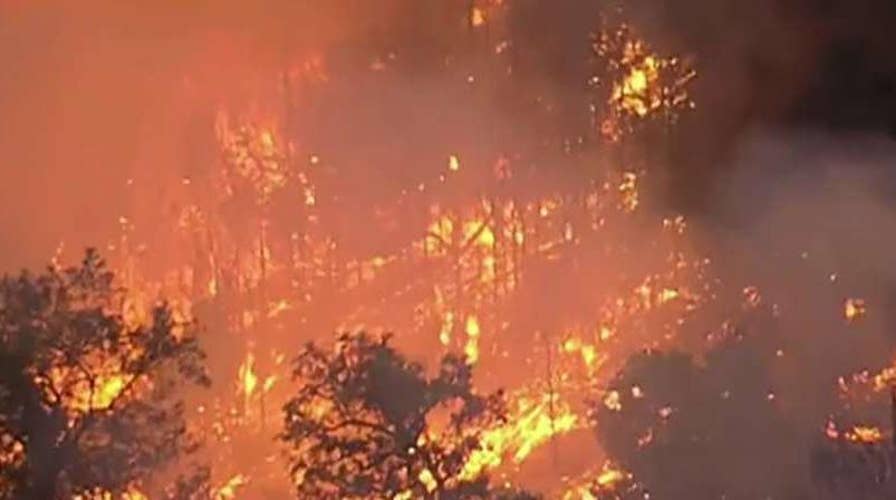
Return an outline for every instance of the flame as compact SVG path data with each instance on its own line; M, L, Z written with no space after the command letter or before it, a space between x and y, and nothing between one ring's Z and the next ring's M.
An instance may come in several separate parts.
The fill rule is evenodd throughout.
M474 314L467 317L465 327L465 332L467 336L467 342L465 348L465 353L469 363L474 364L479 360L479 345L480 329L478 320Z
M596 481L599 486L606 487L611 486L625 479L626 475L621 471L617 469L610 468L603 471L596 479Z
M124 389L125 385L125 380L123 376L119 375L113 375L105 378L99 384L98 388L86 404L92 409L106 409L114 402Z
M442 325L439 336L440 343L444 346L448 346L451 341L451 333L454 327L454 315L452 311L447 311L444 315Z
M623 80L614 85L610 100L622 110L637 116L643 117L661 106L661 99L657 87L659 76L659 66L657 58L653 55L644 57L640 63L633 65Z
M684 66L677 57L665 58L651 51L647 43L640 39L626 23L613 29L602 30L597 37L594 46L595 53L607 63L607 69L611 76L610 89L606 101L606 114L600 121L600 134L612 142L620 141L623 135L632 131L637 122L658 114L667 120L674 120L679 109L694 107L686 87L696 75L694 71ZM601 78L595 77L594 82L601 83Z
M425 486L428 492L432 493L437 488L437 484L435 479L432 473L429 469L424 469L419 475L419 479Z
M78 494L72 495L72 500L112 500L116 499L121 500L149 500L150 497L145 493L137 485L131 484L119 495L114 495L110 492L99 488L94 488L88 491Z
M495 245L495 236L494 234L486 222L482 220L472 220L464 223L463 230L464 236L467 241L473 241L474 243L483 247L490 248Z
M849 321L854 321L862 317L866 314L866 305L864 299L848 298L844 303L844 312L845 318Z
M463 350L469 363L487 364L499 355L520 363L532 352L506 352L517 346L498 345L498 333L517 326L502 312L537 264L564 257L615 224L625 226L627 215L640 209L639 186L641 170L615 173L583 191L581 204L566 192L552 191L529 197L477 188L478 198L466 201L438 200L438 189L476 169L480 162L463 164L457 152L433 167L438 176L414 179L394 207L373 207L376 214L405 210L431 217L413 221L411 242L395 237L395 248L353 252L352 235L333 222L339 194L322 178L331 162L293 143L287 127L263 116L247 119L220 112L214 126L224 161L205 194L201 175L178 183L178 190L197 193L197 199L179 214L177 233L199 257L177 281L193 300L226 305L226 319L241 343L247 338L268 341L282 323L360 325L377 327L407 326L412 337L449 350ZM600 382L606 367L615 369L629 352L654 339L633 338L631 323L643 323L643 315L655 309L679 310L696 303L696 294L679 279L685 268L699 272L698 265L672 255L659 272L629 276L577 326L557 325L561 343L549 342L551 352L559 352L557 386L548 391L538 372L510 397L510 416L504 424L485 430L482 446L464 466L464 478L474 478L499 467L517 467L554 437L579 429L583 417L576 405L583 390ZM675 98L665 77L678 63L654 53L641 41L626 44L607 98L612 130L622 130L626 119L642 119L668 111ZM265 413L248 411L253 402L263 404L286 370L266 375L250 348L237 371L237 391L200 409L216 420L207 426L225 450ZM107 408L131 381L117 377L113 366L79 408ZM524 164L516 152L508 151L491 164L483 160L489 181L508 186L522 174L511 172L511 162ZM471 7L470 25L498 33L498 0ZM289 77L324 83L329 80L322 57L315 56L290 69ZM224 480L214 498L235 498L250 477L241 473ZM246 199L248 206L234 227L218 206ZM129 322L145 321L147 297L135 297L126 310ZM606 487L630 476L605 464L595 482ZM662 235L675 238L686 230L683 217L663 220ZM405 325L394 310L411 302L413 325ZM602 400L609 409L621 410L619 392L609 391ZM418 478L431 493L436 487L432 470L423 470ZM411 278L390 290L392 275L407 272ZM377 56L378 70L386 70L392 54ZM390 227L403 228L404 219L384 215ZM275 210L282 199L294 200L289 210ZM349 311L330 313L334 301ZM123 230L132 231L132 221L122 218ZM288 213L289 223L278 220L277 211ZM412 195L428 201L412 207ZM254 470L247 470L256 484L261 476ZM322 416L333 408L314 407ZM659 413L665 418L673 411L664 407Z
M246 408L249 408L250 400L258 384L258 378L254 370L255 358L251 351L248 352L244 361L240 366L238 371L239 391L244 396Z
M626 491L633 480L633 475L607 460L599 469L588 473L576 481L559 497L563 500L596 500L600 498L622 498ZM650 498L645 493L642 498Z
M845 433L845 437L851 441L866 443L875 443L883 440L884 438L882 431L878 427L866 426L855 426L849 431Z
M579 418L566 403L559 401L556 395L544 394L537 396L519 395L513 402L511 414L506 423L496 428L488 430L484 433L480 449L475 452L466 463L462 477L466 479L472 479L489 470L496 468L509 459L512 464L521 464L537 448L549 441L552 437L570 432L578 428Z
M48 384L58 388L63 387L68 388L63 394L63 406L72 414L81 414L93 411L109 409L123 394L132 379L124 375L117 362L103 362L89 360L85 365L85 372L56 366L50 370ZM42 380L37 380L41 385L45 385ZM56 396L51 396L50 401L54 400ZM84 373L89 373L89 378Z
M475 27L479 27L485 25L486 21L486 14L484 10L477 7L473 7L470 14L470 19L471 25Z
M289 178L285 157L284 148L273 127L260 125L255 123L247 123L237 127L232 127L230 118L225 112L219 112L215 126L216 134L227 159L229 170L229 178L226 182L226 192L232 194L237 190L235 183L239 180L247 181L255 191L257 201L261 206L267 204L274 193L285 187Z
M131 489L123 493L122 500L149 500L149 497L142 492L136 489Z
M597 346L587 343L577 336L572 336L562 343L561 351L567 354L574 354L578 353L581 357L582 361L591 373L600 367L606 359L604 355L599 355Z
M231 477L220 487L217 490L214 494L214 500L235 500L237 497L237 490L249 483L249 478L242 474L238 474Z
M615 390L610 390L605 396L603 400L603 404L609 409L613 411L621 411L622 409L619 392Z
M280 315L280 314L293 308L291 303L286 299L282 299L269 303L268 306L267 317L270 319L274 318Z
M450 171L458 171L460 168L460 162L459 158L455 155L450 155L449 157L449 161L448 165Z

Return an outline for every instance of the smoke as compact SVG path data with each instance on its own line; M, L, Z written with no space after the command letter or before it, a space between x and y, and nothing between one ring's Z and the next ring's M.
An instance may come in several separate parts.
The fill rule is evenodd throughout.
M779 309L782 338L806 356L800 367L786 366L802 373L806 384L815 383L816 390L801 386L796 396L808 403L825 400L819 392L833 389L837 377L889 365L894 347L892 305L896 276L890 264L891 233L896 227L896 214L890 202L896 181L887 167L896 153L896 145L891 140L877 136L772 131L743 144L736 167L717 190L719 218L726 227L716 241L723 242L721 267L740 283L757 285ZM844 318L844 303L851 298L865 299L869 313L854 325Z
M768 129L744 135L730 168L716 178L711 197L712 215L694 222L700 234L697 245L710 253L724 290L758 289L747 306L720 299L709 307L729 314L731 329L712 330L711 336L725 339L693 359L677 354L658 353L633 357L611 386L622 393L622 414L603 410L596 427L607 452L627 465L660 498L689 498L701 491L704 496L812 498L819 495L810 473L810 458L830 420L843 430L855 425L877 426L889 432L887 392L865 394L853 387L853 374L875 373L892 365L894 348L892 308L896 275L890 263L896 214L890 202L896 182L888 166L896 155L896 143L886 137L863 134L850 135L804 130ZM848 319L846 305L848 300L862 300L867 307L866 313ZM652 427L652 443L642 448L633 446ZM657 417L656 410L666 404L673 411L666 421ZM647 395L643 401L626 393L635 385ZM706 477L707 463L718 471Z
M645 0L625 3L626 13L648 40L656 40L662 49L694 57L700 70L693 91L698 97L697 110L685 117L671 147L672 167L668 199L678 208L697 214L713 210L709 196L718 174L724 175L747 136L755 129L813 129L846 132L893 133L896 127L892 118L896 103L896 66L889 55L888 28L896 13L893 2L866 0L848 6L821 0L786 1L766 0L752 2L688 0L672 3ZM812 164L801 167L811 171Z

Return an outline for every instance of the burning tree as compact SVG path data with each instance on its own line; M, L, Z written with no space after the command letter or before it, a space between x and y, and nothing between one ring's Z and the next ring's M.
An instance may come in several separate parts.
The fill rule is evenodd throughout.
M291 469L299 496L335 498L480 498L504 493L490 492L485 476L467 473L467 461L480 446L483 430L501 422L505 414L502 393L478 396L472 388L472 370L459 356L445 355L436 374L429 377L420 365L410 362L388 344L388 336L377 340L365 334L340 336L332 353L310 344L296 358L294 376L301 384L299 391L285 406L285 426L281 439L289 446ZM525 498L525 494L507 493L510 497Z
M132 491L162 466L192 450L185 426L182 403L175 390L184 382L201 385L210 383L203 368L203 354L195 340L193 323L183 320L167 303L154 306L146 319L133 314L127 291L116 286L115 277L95 251L88 251L80 266L62 270L52 267L39 276L25 271L20 276L5 276L0 283L0 490L0 497L45 499L76 495L91 496Z
M606 23L594 37L593 51L599 66L597 75L592 78L592 82L600 91L600 97L593 107L603 137L615 143L623 137L634 133L652 120L657 120L664 126L674 125L680 113L694 106L688 88L689 84L696 75L695 71L677 57L663 57L653 52L650 46L638 37L634 30L626 23Z

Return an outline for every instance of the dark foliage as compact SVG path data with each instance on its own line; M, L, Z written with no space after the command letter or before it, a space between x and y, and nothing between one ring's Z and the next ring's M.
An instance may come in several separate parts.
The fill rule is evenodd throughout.
M116 287L113 275L94 251L88 251L80 266L64 270L50 269L38 276L27 272L0 280L0 432L3 447L0 456L0 498L48 499L91 490L120 491L192 449L183 420L183 407L175 391L184 382L205 385L209 382L203 367L203 354L195 341L193 325L177 321L170 307L162 303L152 310L149 324L137 324L122 315L126 291Z
M729 340L706 356L705 364L698 364L691 356L679 353L649 352L633 357L610 385L618 394L619 408L602 400L595 403L593 415L600 442L607 453L627 470L656 498L670 499L753 498L803 498L807 488L805 464L806 447L776 401L770 376L759 346L748 337Z
M856 440L843 433L837 433L818 440L813 447L810 460L812 477L821 498L833 500L849 499L864 500L879 500L896 498L896 438L892 433L896 428L896 388L892 388L890 403L890 426L891 438L887 440L881 435L879 440Z
M305 498L392 498L401 493L416 498L529 498L517 492L491 492L485 478L466 478L463 471L468 458L479 445L482 430L504 419L504 405L501 393L482 396L475 394L471 384L471 369L461 358L449 355L443 359L437 373L430 377L422 367L407 360L389 345L387 338L377 339L362 335L341 335L332 351L309 344L296 359L294 375L302 386L285 407L285 424L281 438L289 447L291 470L296 479L298 496Z

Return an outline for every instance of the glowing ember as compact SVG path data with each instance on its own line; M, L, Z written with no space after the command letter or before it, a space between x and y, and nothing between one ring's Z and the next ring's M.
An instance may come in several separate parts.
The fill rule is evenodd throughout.
M620 396L618 391L612 390L607 393L603 400L604 405L609 409L613 411L621 411L622 407L620 400Z

